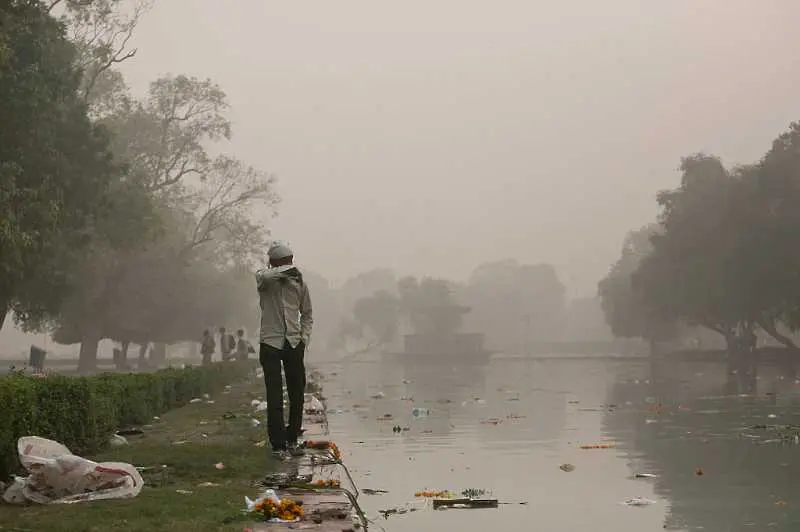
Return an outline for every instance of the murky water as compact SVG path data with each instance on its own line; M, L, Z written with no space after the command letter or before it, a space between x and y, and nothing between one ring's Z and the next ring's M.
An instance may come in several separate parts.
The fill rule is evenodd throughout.
M800 424L800 410L796 407L800 386L773 369L761 367L755 391L728 375L724 364L676 362L495 358L485 364L443 365L430 361L393 359L324 365L331 434L340 446L360 488L386 489L388 494L359 497L368 516L376 517L380 510L409 505L418 490L485 488L503 503L498 509L433 511L429 509L378 519L373 529L393 532L450 530L484 532L488 530L597 531L709 531L800 530L800 446L775 441L775 432L746 428L766 424ZM636 508L621 503L638 495L656 503ZM616 448L583 450L579 445L615 442ZM414 407L431 410L428 416L413 415ZM655 474L655 479L636 479L635 473ZM571 473L558 468L565 462L576 466ZM394 426L410 429L395 434Z

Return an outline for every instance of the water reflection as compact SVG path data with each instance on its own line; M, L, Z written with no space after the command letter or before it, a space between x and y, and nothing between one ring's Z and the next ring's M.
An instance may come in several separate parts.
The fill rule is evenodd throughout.
M628 464L613 450L583 451L577 445L602 440L605 405L615 379L615 366L600 362L518 359L494 359L486 364L457 366L415 361L360 362L326 370L338 375L325 385L333 412L329 424L361 486L390 490L388 495L361 498L367 510L375 516L379 510L408 503L419 489L490 488L501 501L529 503L507 505L495 510L420 512L392 518L382 524L388 531L435 530L483 531L500 526L512 530L535 529L567 531L602 530L661 530L665 508L663 504L643 509L625 507L619 502L636 495L656 498L649 484L631 479ZM413 418L412 407L430 408L430 417ZM568 462L576 465L574 473L561 472L559 465ZM394 423L411 429L395 435L391 430ZM394 416L391 422L377 421L385 413Z
M503 506L497 510L415 512L380 523L389 531L438 530L483 531L500 526L510 530L607 531L683 530L690 531L800 530L800 515L795 509L800 493L798 447L775 442L775 434L748 426L800 423L800 386L785 367L764 365L743 378L724 363L642 359L638 361L495 358L484 364L443 364L428 360L376 360L322 368L334 376L324 388L332 411L329 425L361 487L387 489L390 494L361 498L369 513L408 503L416 490L488 488L502 501L529 503ZM636 495L657 501L653 506L632 509L619 503ZM579 445L611 439L618 443L615 449L580 450ZM636 472L657 474L655 480L633 478ZM430 409L429 416L413 416L413 407ZM561 463L575 464L574 472L566 473L558 469ZM391 431L395 424L409 429L398 434ZM378 420L389 413L391 421Z
M685 363L661 360L621 374L609 393L609 401L620 406L604 416L605 430L618 439L633 471L645 471L659 475L652 483L658 496L670 502L664 528L674 530L735 531L754 530L800 530L800 517L794 507L800 487L797 477L800 467L797 457L800 448L775 442L764 443L772 437L763 432L744 430L755 425L798 423L798 386L784 367L764 366L741 375L722 363Z

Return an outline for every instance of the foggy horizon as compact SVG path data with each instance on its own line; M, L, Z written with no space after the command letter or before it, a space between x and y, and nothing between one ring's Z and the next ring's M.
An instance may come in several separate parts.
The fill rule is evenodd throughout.
M653 221L656 191L677 184L679 157L701 150L718 155L729 165L758 158L775 135L800 115L794 92L799 80L788 45L800 39L788 29L800 6L778 3L680 1L647 5L627 0L554 4L507 2L501 6L443 3L394 7L357 1L306 9L291 5L245 1L225 5L214 1L160 1L142 20L134 36L137 57L120 65L137 94L161 74L179 73L212 78L229 94L235 131L231 144L221 147L278 176L279 216L271 222L273 236L293 243L299 263L338 282L361 271L384 266L403 273L464 279L478 263L509 257L527 263L552 262L572 297L594 295L597 284L617 255L626 232Z

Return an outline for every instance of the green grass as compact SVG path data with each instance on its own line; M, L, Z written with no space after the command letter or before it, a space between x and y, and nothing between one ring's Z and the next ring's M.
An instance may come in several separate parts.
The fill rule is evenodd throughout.
M16 507L4 505L0 511L0 531L149 531L160 530L183 531L242 531L246 519L241 512L246 494L252 498L257 493L256 482L278 466L270 454L268 445L260 447L255 444L266 439L265 427L252 428L250 400L264 395L263 383L259 381L250 384L234 386L230 392L213 397L215 404L191 404L163 415L160 420L143 429L144 435L128 437L129 445L113 447L90 459L97 461L119 461L150 468L142 472L146 484L136 498L118 501L100 501L78 504ZM219 461L224 464L223 470L215 467ZM204 488L201 483L214 483ZM176 490L191 491L188 495Z

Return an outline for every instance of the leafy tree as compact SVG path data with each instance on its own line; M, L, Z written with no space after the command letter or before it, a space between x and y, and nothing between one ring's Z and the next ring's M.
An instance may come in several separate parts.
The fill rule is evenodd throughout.
M0 6L0 115L3 119L0 129L0 271L0 325L13 305L19 308L22 319L57 304L63 285L51 282L63 275L54 259L61 249L76 253L88 242L87 234L97 222L97 214L108 197L110 185L118 173L107 150L107 137L88 119L86 107L78 94L82 73L75 68L75 49L65 37L63 27L37 2L13 0Z
M395 294L397 287L397 279L395 274L391 269L385 268L379 268L363 272L345 280L339 288L341 307L344 312L349 313L356 301L364 297L370 296L376 292L382 290Z
M535 339L553 340L559 336L566 303L565 288L559 279L554 268L548 264L525 265L509 259L483 264L475 269L461 292L460 299L472 309L467 319L470 327L486 333L487 341L495 348L522 351L527 343Z
M753 165L726 170L718 158L700 154L682 159L681 169L683 173L680 186L674 190L663 192L658 196L662 211L660 218L664 231L653 238L653 252L643 260L634 278L643 298L665 316L692 325L700 325L722 334L731 350L751 349L755 346L757 326L779 339L778 322L790 307L791 298L785 298L786 289L792 290L794 273L779 260L775 238L784 230L774 214L774 206L765 192L763 165Z
M419 279L410 276L399 279L396 284L395 293L380 289L369 295L356 299L352 309L352 315L344 318L341 323L339 332L341 340L352 338L368 340L368 348L386 344L394 340L402 329L418 334L454 334L461 328L463 317L470 309L458 304L454 297L454 284L444 279L427 278ZM383 272L376 270L374 280L383 278Z
M700 325L721 333L731 344L735 343L736 329L742 321L742 313L737 296L729 285L730 279L724 279L722 265L734 258L736 241L731 226L736 205L734 180L718 158L701 154L683 158L681 166L682 177L680 186L673 190L661 192L657 198L662 210L659 221L663 227L663 233L652 237L653 251L643 259L634 279L646 305L650 305L666 318Z
M220 303L219 294L208 287L220 285L222 276L251 266L267 245L268 228L251 220L254 207L270 209L278 201L272 189L273 178L226 155L208 156L206 143L230 136L230 124L222 113L228 107L224 93L212 82L179 76L163 78L153 83L148 98L141 102L130 101L102 119L115 134L112 149L127 165L126 182L145 192L156 207L156 221L166 229L135 249L110 246L104 239L97 239L92 254L76 278L71 302L58 318L61 331L57 337L66 342L81 341L80 368L89 370L96 364L98 341L106 337L122 341L151 341L170 342L195 339L203 324L228 322L221 313L231 313L233 309ZM138 291L138 298L131 298L127 290ZM110 228L123 221L122 217L109 223ZM137 288L146 284L148 289Z
M774 140L770 149L754 168L754 175L757 185L751 199L751 212L757 208L758 218L750 224L747 244L752 252L751 263L755 280L751 288L759 296L764 308L758 323L761 328L780 342L793 349L798 348L791 338L780 329L795 331L800 327L800 249L796 246L800 235L800 166L800 122L793 122L787 130Z
M370 296L357 300L353 308L353 316L360 329L360 335L364 336L366 332L372 340L371 345L381 345L389 343L396 338L399 324L398 315L398 302L397 297L386 291L381 290Z
M457 332L461 329L465 315L470 311L469 307L459 305L455 297L455 284L447 280L427 277L419 280L413 277L405 277L398 281L399 306L401 315L410 330L417 334L452 334Z
M652 252L651 239L660 233L660 227L655 223L627 234L623 244L621 255L607 276L598 283L598 290L605 319L615 337L630 338L642 338L650 342L653 351L657 342L673 338L676 333L676 323L672 320L666 319L650 305L633 286L632 279L642 260Z

